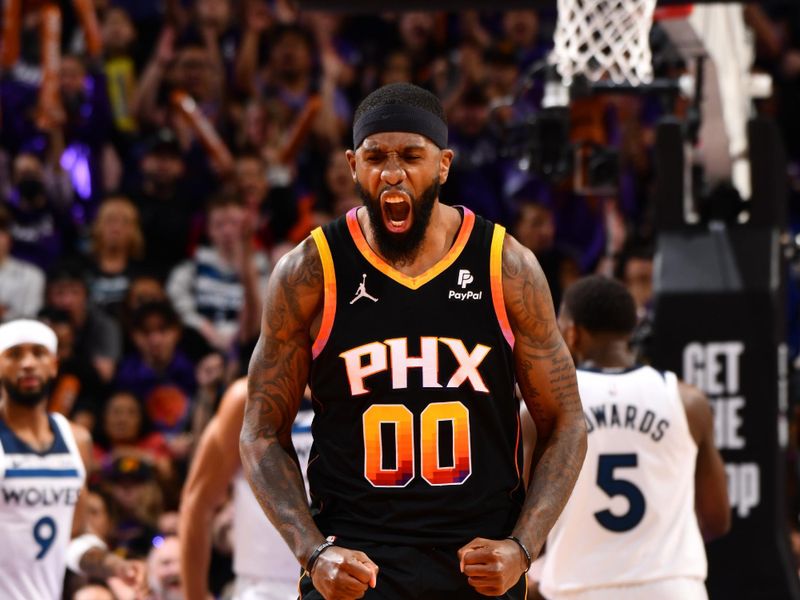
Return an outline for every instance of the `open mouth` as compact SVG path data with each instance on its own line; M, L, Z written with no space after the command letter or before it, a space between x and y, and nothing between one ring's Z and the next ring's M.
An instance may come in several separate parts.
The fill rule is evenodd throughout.
M388 230L393 233L405 233L410 228L412 219L412 210L411 201L406 193L393 190L385 192L381 195L381 203L384 222Z

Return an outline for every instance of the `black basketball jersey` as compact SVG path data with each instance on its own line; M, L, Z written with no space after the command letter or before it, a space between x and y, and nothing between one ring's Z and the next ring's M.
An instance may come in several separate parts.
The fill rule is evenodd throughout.
M505 230L462 208L462 224L452 248L444 258L422 275L413 278L396 271L371 250L360 228L355 211L312 233L323 263L325 295L322 325L314 343L310 382L315 412L308 474L314 518L323 533L352 539L411 545L460 545L478 536L498 539L510 535L526 493L521 478L522 452L512 350L513 340L502 297L501 255Z

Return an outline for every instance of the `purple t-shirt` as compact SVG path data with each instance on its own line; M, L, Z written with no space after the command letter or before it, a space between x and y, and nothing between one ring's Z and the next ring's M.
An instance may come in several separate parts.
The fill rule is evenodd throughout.
M138 353L132 354L123 359L118 368L115 384L119 388L133 391L143 404L145 412L156 430L166 435L182 433L186 430L190 420L192 400L196 389L195 367L188 357L178 350L169 366L162 373L158 373L146 363Z

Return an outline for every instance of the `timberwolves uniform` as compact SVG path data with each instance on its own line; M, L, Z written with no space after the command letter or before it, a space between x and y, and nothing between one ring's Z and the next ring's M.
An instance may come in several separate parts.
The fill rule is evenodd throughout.
M640 598L651 600L693 600L707 598L704 583L707 565L704 546L694 510L695 490L694 482L697 447L691 434L675 374L658 372L646 365L629 370L601 371L578 370L578 381L588 432L588 449L585 461L571 497L548 538L541 581L542 593L550 600L569 599L614 600Z
M337 545L365 551L380 568L376 590L368 589L365 598L415 598L456 599L481 598L459 571L456 550L477 536L500 540L511 533L526 494L520 477L521 453L518 406L514 396L513 336L507 320L502 293L501 264L504 230L461 207L462 223L451 250L435 265L418 277L409 277L393 269L370 249L358 223L355 210L312 234L323 264L325 293L322 325L313 345L310 381L315 413L308 474L314 519L324 535L337 535ZM300 583L304 598L320 598L307 577ZM523 598L525 585L523 579L507 598Z
M297 583L300 569L296 559L278 532L266 518L241 470L235 476L233 487L233 569L237 577L234 595L234 600L295 600L298 594ZM292 427L292 441L297 453L302 473L306 471L311 444L311 423L314 415L309 404L301 408Z
M71 539L74 511L85 477L85 469L68 421L59 414L49 414L48 419L55 439L50 449L42 453L36 452L14 434L4 421L0 420L0 485L2 489L0 500L0 531L2 538L0 545L0 598L11 600L56 600L61 598L65 568L66 549Z

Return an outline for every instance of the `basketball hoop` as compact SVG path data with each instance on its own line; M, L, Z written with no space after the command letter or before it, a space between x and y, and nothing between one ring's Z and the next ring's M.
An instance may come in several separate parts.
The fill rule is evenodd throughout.
M657 0L558 0L558 18L554 39L555 45L551 58L564 84L569 86L576 75L583 75L591 82L610 79L614 84L636 86L650 83L653 78L649 36Z

